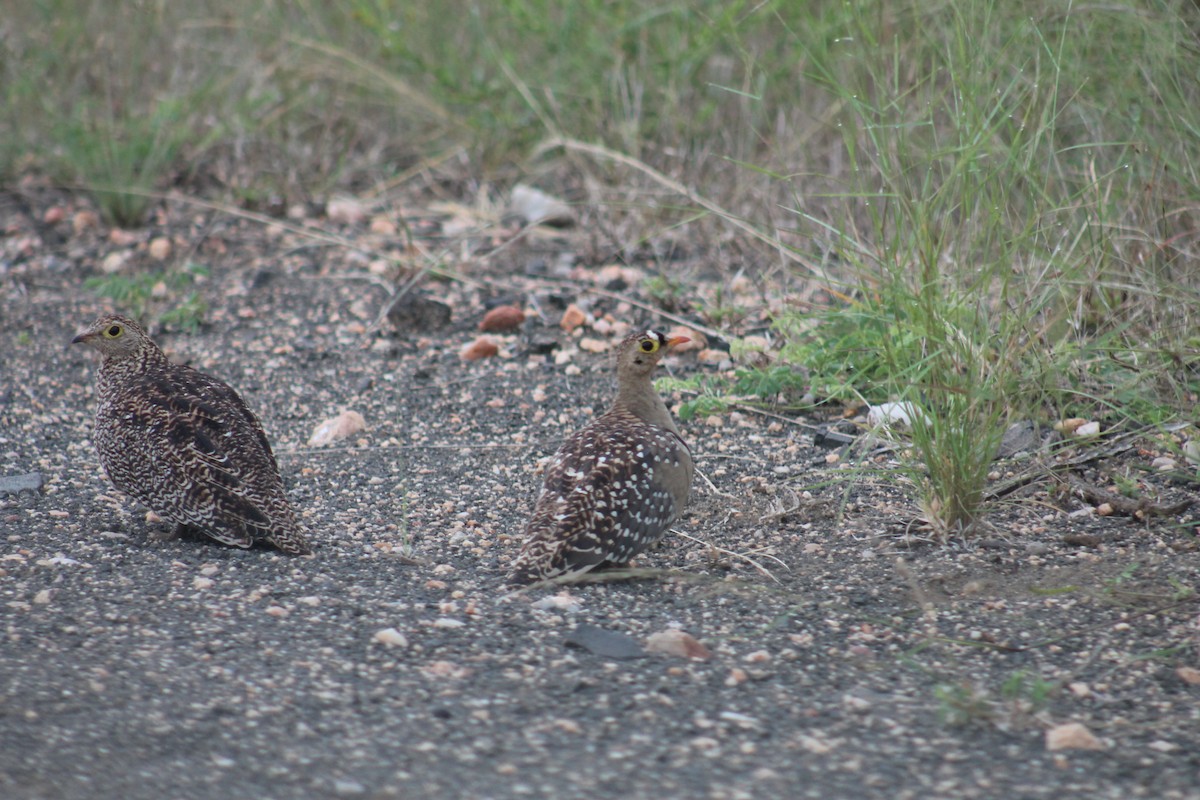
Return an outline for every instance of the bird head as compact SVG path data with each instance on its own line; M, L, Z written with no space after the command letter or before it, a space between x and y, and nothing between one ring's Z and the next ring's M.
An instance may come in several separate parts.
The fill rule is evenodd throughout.
M96 350L107 358L119 359L131 357L136 354L150 342L146 333L134 320L118 315L106 315L95 321L89 328L72 339L72 344L84 344Z
M669 336L654 329L630 334L618 347L617 354L619 371L630 370L639 373L650 374L670 348L691 341L687 336Z

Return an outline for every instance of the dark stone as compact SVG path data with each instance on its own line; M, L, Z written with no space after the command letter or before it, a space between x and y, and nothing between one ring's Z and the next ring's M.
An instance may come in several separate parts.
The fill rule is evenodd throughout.
M603 657L615 659L631 659L645 657L645 653L641 645L633 638L625 634L607 630L582 622L565 638L564 643L568 646L577 647Z

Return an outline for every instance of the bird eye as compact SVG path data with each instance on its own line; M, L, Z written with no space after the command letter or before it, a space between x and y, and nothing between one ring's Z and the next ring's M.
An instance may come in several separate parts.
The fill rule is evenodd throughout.
M652 339L644 339L640 345L640 349L644 352L651 353L658 349L658 342Z
M122 327L117 324L113 324L104 331L103 334L106 338L117 338L122 332Z

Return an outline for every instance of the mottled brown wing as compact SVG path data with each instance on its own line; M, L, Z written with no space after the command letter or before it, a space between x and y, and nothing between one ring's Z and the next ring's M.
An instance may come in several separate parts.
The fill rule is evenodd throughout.
M279 479L275 460L260 425L230 387L193 370L181 368L174 376L150 375L127 385L108 411L110 427L115 416L121 429L119 435L103 437L101 455L115 484L173 522L197 527L213 538L230 545L248 547L254 539L268 537L273 526L268 510Z
M672 433L645 423L624 420L621 425L605 425L603 418L568 440L547 469L544 486L526 530L526 541L511 571L510 584L523 584L571 573L584 572L602 563L624 564L658 540L681 511L691 479L692 463L685 444Z

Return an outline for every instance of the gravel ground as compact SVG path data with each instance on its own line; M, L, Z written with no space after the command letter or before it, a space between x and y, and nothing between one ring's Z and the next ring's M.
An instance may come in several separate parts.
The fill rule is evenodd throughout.
M573 247L570 233L520 242L489 262L463 262L470 279L422 286L454 312L448 325L371 329L393 278L362 255L284 230L187 207L164 209L147 230L114 234L87 218L84 202L32 187L0 198L0 313L10 337L0 363L0 478L39 473L42 490L0 494L0 797L13 798L597 797L1200 798L1200 648L1196 524L1190 510L1147 522L1092 513L1077 497L1041 482L998 511L987 536L943 547L912 536L912 510L881 453L868 471L843 469L812 441L811 423L743 412L683 424L705 476L673 537L638 561L642 577L501 597L498 588L539 484L539 462L607 403L613 386L607 354L590 351L616 337L605 321L567 336L556 325L563 303L590 301L593 317L640 325L649 320L634 289L584 297L570 280L546 291L544 268ZM151 326L167 353L232 383L260 415L317 552L310 558L176 539L106 481L90 441L95 360L69 339L103 310L127 310L82 287L105 267L153 268L160 236L172 243L164 263L201 262L211 270L200 290L210 307L197 334ZM485 310L504 297L544 311L549 325L495 338L500 355L472 362L460 358ZM1113 471L1143 470L1158 453L1148 441L1077 471L1099 487ZM306 445L316 426L346 409L362 413L368 428L326 449ZM672 629L691 635L696 658L644 650ZM1144 489L1171 500L1196 499L1190 487L1137 471ZM388 230L361 223L339 229L377 251L393 246ZM409 222L432 248L454 220L430 213ZM669 358L667 368L681 377L712 368L693 352ZM540 291L511 293L527 275L539 271Z

